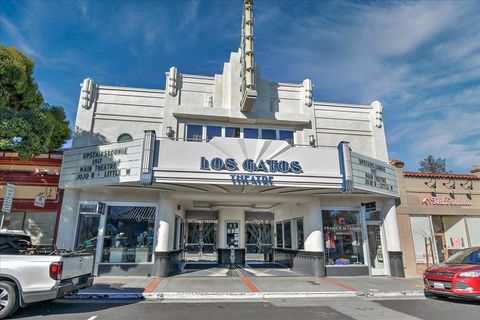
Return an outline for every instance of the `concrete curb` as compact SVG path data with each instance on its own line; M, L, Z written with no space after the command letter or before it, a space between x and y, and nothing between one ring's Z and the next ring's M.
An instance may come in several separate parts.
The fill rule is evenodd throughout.
M79 293L66 297L67 299L90 300L136 300L159 301L166 301L170 300L181 301L192 301L206 300L210 301L221 300L258 300L288 298L328 298L335 297L339 298L352 297L379 298L406 297L417 297L424 296L424 291L418 291L383 292L361 291L336 291L334 292L181 292L137 293L108 293L104 292L92 293Z

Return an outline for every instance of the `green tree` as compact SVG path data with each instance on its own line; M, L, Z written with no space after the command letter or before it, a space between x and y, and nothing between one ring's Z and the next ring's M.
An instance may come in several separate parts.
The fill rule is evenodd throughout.
M435 157L431 155L428 156L428 157L423 160L419 162L420 167L419 170L420 172L431 173L446 173L446 159L443 159L439 157L435 159Z
M23 160L33 156L60 148L72 135L63 108L59 106L52 106L45 103L33 76L34 63L29 57L16 49L0 46L0 148L15 150Z

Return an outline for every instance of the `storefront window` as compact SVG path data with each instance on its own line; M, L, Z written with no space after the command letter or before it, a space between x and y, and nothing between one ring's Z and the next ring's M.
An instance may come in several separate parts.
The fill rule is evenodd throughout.
M280 222L278 223L276 223L276 244L278 248L283 248L283 230L282 223Z
M364 264L364 257L362 245L363 241L362 228L360 213L356 211L336 210L323 210L323 224L325 240L325 251L328 265L341 265Z
M177 250L182 248L183 246L182 241L183 237L183 233L182 231L183 225L182 218L178 217L180 216L175 216L174 236L174 250Z
M187 141L202 141L203 137L203 126L201 125L196 125L188 124L187 127Z
M209 126L211 125L207 126L207 142L211 140L212 138L217 137L221 137L222 135L222 127L218 126Z
M304 234L303 223L303 219L298 219L297 221L296 219L297 237L297 241L299 251L304 249Z
M291 227L291 223L290 221L286 221L283 223L284 227L284 247L287 248L292 248L292 236Z
M470 246L480 246L480 217L467 217L466 219L469 232L470 240Z
M365 213L365 217L366 221L380 221L382 220L382 216L380 211L366 211Z
M106 221L104 243L102 255L102 262L113 263L139 263L152 261L152 254L154 235L155 207L123 206L110 206L108 210Z
M467 247L468 247L467 240L464 217L462 216L443 216L442 219L444 227L445 233L447 251L449 256L458 251Z
M22 230L30 236L32 245L39 246L51 246L53 243L53 239L56 220L57 212L15 212L6 214L3 228L10 230Z
M254 128L244 128L244 138L254 139L258 139L258 129Z
M409 217L412 230L413 244L414 242L415 258L417 263L427 263L427 253L429 263L433 263L433 256L432 258L433 250L431 244L433 237L429 216L413 215Z

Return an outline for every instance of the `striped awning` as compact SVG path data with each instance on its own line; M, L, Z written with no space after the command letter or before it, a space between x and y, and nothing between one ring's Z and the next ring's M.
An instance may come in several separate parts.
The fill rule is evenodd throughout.
M153 221L155 218L155 208L153 207L133 207L117 215L112 217L113 220L125 220L146 221Z

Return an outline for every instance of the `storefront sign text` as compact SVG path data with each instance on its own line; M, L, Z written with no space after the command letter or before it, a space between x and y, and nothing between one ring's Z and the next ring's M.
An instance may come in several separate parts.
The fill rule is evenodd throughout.
M140 169L143 151L143 139L138 139L133 141L96 146L89 146L68 150L64 152L62 167L59 184L60 188L67 188L85 185L100 185L125 182L134 182L140 180Z
M292 173L299 174L303 172L301 165L298 161L293 161L289 162L282 160L261 160L257 163L251 159L245 159L241 164L232 158L221 159L217 157L209 160L205 157L201 157L200 170L231 171L229 172L240 171L240 166L245 172L256 173L254 172L263 173ZM273 186L273 176L263 175L252 175L232 174L231 177L232 184L237 185L268 186Z
M281 160L260 160L257 164L251 159L245 159L242 163L242 167L245 171L250 172L257 172L274 173L278 172L283 173L289 173L289 172L298 174L303 172L300 163L297 161L293 161L289 162ZM236 160L232 158L228 158L224 160L220 158L216 157L209 161L206 157L201 157L200 170L210 170L212 169L218 171L224 170L231 171L239 171L239 164Z
M2 208L2 212L7 213L9 213L11 210L12 205L13 201L13 197L16 187L14 184L7 183L4 198Z
M357 188L386 194L394 196L398 196L399 195L395 168L388 163L352 152L351 157L354 188Z
M424 197L426 198L422 198L421 203L423 205L431 205L452 206L472 206L472 204L471 200L465 199L454 199L446 197L442 198L434 197Z
M359 164L370 169L370 172L364 172L365 182L366 185L371 186L390 191L393 191L393 186L388 184L386 178L378 174L381 173L385 173L385 167L381 165L368 161L364 159L359 159Z
M260 185L267 186L272 186L273 184L273 177L271 176L260 176L238 175L231 175L231 179L233 184L236 185L249 185L262 186Z
M120 163L120 160L113 161L111 158L112 156L121 155L128 155L128 148L124 147L125 148L118 148L110 150L90 152L83 153L82 158L88 162L84 165L79 168L79 171L76 175L75 180L84 180L102 177L117 177L121 175L121 171L118 167Z

